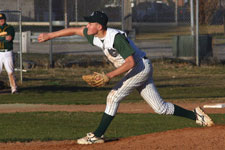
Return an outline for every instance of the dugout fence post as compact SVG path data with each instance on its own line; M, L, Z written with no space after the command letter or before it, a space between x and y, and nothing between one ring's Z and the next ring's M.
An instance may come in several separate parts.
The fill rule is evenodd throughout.
M191 23L191 35L194 36L194 4L193 0L190 0L190 13L191 19L190 17Z
M21 85L23 82L23 69L22 62L23 64L22 59L22 14L20 10L19 13L20 14L19 17L19 29L20 35L19 33L20 37L19 40L20 38L20 43L19 41L20 45L19 43L20 47L20 75Z
M225 34L225 9L223 12L223 18L224 30L224 36Z
M200 65L199 62L199 0L196 0L196 37L195 41L196 39L195 44L196 50L195 48L196 52L196 65L199 66Z
M178 0L175 0L175 24L178 25Z
M52 0L49 0L49 32L52 32ZM53 47L52 44L52 40L49 40L49 58L50 68L53 68L53 60L52 53L53 49L52 51Z

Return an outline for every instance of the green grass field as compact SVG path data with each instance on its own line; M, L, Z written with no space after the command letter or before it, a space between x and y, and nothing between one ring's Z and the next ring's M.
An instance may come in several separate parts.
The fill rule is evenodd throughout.
M12 103L51 104L104 104L107 94L116 82L119 81L120 77L113 79L110 84L103 88L94 88L87 85L81 78L82 75L91 73L95 71L101 72L103 71L107 72L114 69L109 65L97 67L93 66L89 67L84 67L58 68L50 69L41 67L37 67L28 71L27 73L23 73L23 85L18 80L20 94L16 95L4 94L0 94L0 104ZM170 60L153 60L154 72L154 79L156 87L163 98L170 101L193 101L197 100L206 101L210 100L217 101L224 100L225 94L225 67L223 64L203 65L199 67L186 62ZM141 100L141 98L135 90L132 94L125 98L124 102L137 102ZM0 78L0 80L8 81L5 71ZM17 79L19 79L19 74L17 71Z
M0 142L19 141L24 142L42 140L40 141L59 140L74 140L85 135L88 132L95 130L101 118L102 113L96 113L74 112L73 113L67 112L37 112L33 113L20 113L4 114L0 114ZM105 135L108 138L117 138L126 137L145 134L150 133L171 130L188 127L200 127L194 123L194 122L184 118L171 116L167 116L155 114L117 114L117 115L110 126ZM214 114L210 115L214 120L216 124L225 124L225 114Z
M88 74L94 71L108 71L112 69L112 66L88 67L79 67L75 66L70 68L60 68L48 69L39 66L24 73L23 85L18 81L20 94L14 95L4 93L0 93L0 104L18 103L37 104L57 104L61 105L74 104L105 104L105 98L112 87L119 79L119 77L112 80L110 84L103 88L93 88L88 86L81 78L82 74ZM167 101L204 101L225 102L225 66L222 64L204 65L198 67L186 62L170 60L153 60L154 72L154 80L158 90L162 97ZM42 140L40 141L75 139L84 136L87 132L95 130L101 118L102 113L68 112L31 112L27 113L20 113L0 114L0 142L17 141L25 141ZM187 119L170 116L165 116L154 114L118 114L113 121L106 133L107 137L112 138L125 137L169 130L187 127L198 127L194 122ZM135 90L132 94L127 97L122 103L131 102L142 102L141 98ZM210 114L216 124L225 124L225 114ZM8 80L5 72L0 76L0 80ZM19 78L18 73L16 73L18 79Z

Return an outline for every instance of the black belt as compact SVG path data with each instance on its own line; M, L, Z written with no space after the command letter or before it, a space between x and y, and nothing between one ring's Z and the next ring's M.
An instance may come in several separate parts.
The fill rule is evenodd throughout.
M143 59L148 59L148 57L146 56L144 56Z
M7 52L12 50L4 49L0 49L0 52Z

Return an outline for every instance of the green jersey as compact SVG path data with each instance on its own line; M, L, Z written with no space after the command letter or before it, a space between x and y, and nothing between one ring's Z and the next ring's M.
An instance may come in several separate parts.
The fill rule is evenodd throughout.
M5 37L0 37L0 49L4 49L13 50L13 42L15 34L14 28L11 26L7 24L2 25L4 26L0 26L0 32L7 32L7 36L8 35L12 36L12 40L10 41L5 40Z

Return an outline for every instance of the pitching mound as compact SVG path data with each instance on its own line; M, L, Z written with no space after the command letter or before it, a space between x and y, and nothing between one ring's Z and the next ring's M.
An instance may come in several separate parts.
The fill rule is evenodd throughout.
M102 144L86 145L80 145L76 144L76 141L61 141L41 142L19 143L20 142L14 143L0 143L0 149L3 150L151 150L156 149L158 150L173 149L191 150L189 149L208 150L216 149L220 150L224 149L225 145L225 126L213 126L215 127L195 128L188 128L157 133L143 135L126 138L118 139L109 139L106 143Z

